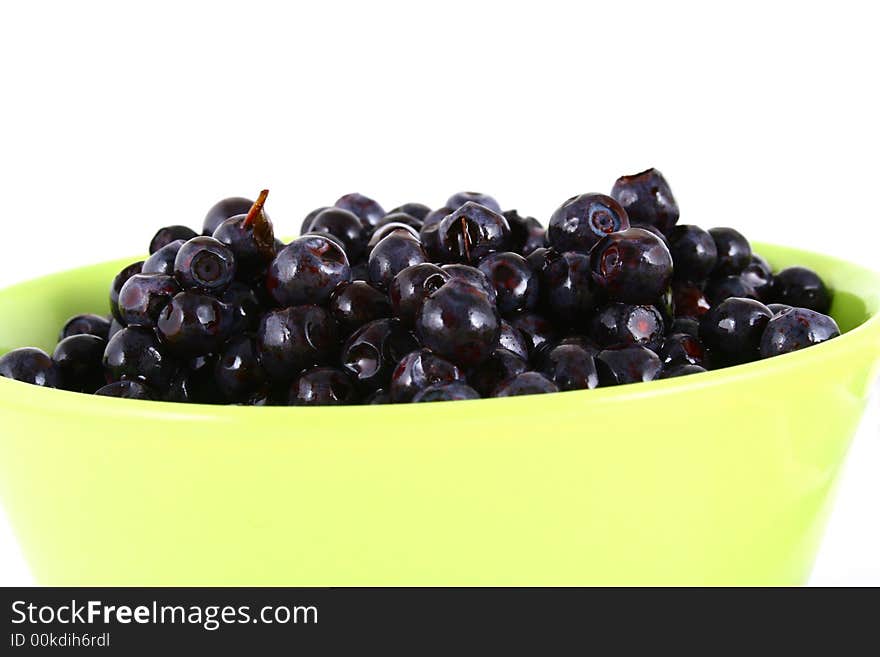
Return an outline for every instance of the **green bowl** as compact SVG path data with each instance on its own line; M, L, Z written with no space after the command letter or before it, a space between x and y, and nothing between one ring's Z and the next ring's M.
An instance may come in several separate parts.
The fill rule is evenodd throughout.
M0 496L38 583L57 585L519 585L800 584L807 580L829 510L835 483L880 361L880 275L830 257L768 245L755 246L777 268L798 264L815 268L835 290L833 314L846 334L817 347L765 361L677 379L560 394L451 403L311 408L197 406L92 397L0 380ZM0 352L27 344L50 349L65 318L80 311L105 312L108 281L127 261L116 261L43 278L0 291Z

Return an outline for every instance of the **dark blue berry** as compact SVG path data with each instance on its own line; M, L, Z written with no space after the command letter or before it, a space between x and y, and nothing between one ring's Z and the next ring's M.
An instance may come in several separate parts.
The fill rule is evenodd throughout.
M412 327L426 299L447 282L451 278L449 274L436 265L428 263L420 263L406 268L397 274L392 281L389 291L389 296L393 310L393 314L408 327Z
M658 170L652 168L635 174L623 176L616 181L610 193L626 211L632 225L651 225L668 235L679 219L679 209L666 180Z
M498 202L491 196L477 192L468 191L464 191L451 195L444 205L454 212L467 203L472 202L485 207L496 213L501 213L501 208Z
M761 337L759 350L762 358L767 358L799 350L840 336L840 330L835 320L824 314L804 308L792 308L771 318L767 324Z
M340 197L334 204L335 207L347 210L355 214L361 221L366 230L371 232L386 213L382 207L374 200L368 197L358 193L351 193Z
M672 256L662 240L646 230L639 228L632 228L604 236L595 246L590 255L591 266L595 282L612 300L635 304L652 304L667 289L672 278L673 268Z
M80 314L72 317L66 322L59 335L59 340L75 335L84 334L92 335L108 340L111 321L107 318L94 314Z
M715 269L712 274L719 276L739 275L751 261L751 248L747 239L739 232L730 227L713 228L708 231L716 245L717 256Z
M173 225L159 229L152 239L149 246L149 254L152 255L170 243L177 241L187 241L198 235L197 233L188 227L180 225Z
M764 301L768 300L772 295L772 290L773 276L771 267L760 255L753 254L750 262L740 275L742 279L754 289L759 300Z
M664 367L667 368L676 365L687 364L702 365L705 355L704 347L698 338L687 333L672 333L665 338L658 354Z
M452 383L429 386L421 390L415 394L411 401L415 403L426 402L451 401L457 401L479 399L480 397L476 390L465 384L456 382Z
M408 214L421 222L423 222L426 217L432 211L429 207L423 204L415 202L408 202L389 211L389 215L401 212Z
M379 319L370 322L357 329L348 339L342 348L341 359L342 367L351 375L362 389L375 389L388 386L395 367L406 355L418 349L419 345L415 337L398 319Z
M174 266L174 274L183 289L216 294L222 293L234 280L236 272L236 265L233 253L227 246L212 237L201 236L192 239L182 245L176 256Z
M527 256L537 249L546 246L546 232L543 226L533 217L521 217L516 210L507 210L503 214L510 228L510 235L507 247L520 255Z
M460 370L455 365L426 349L421 349L407 354L397 365L392 374L390 388L391 399L395 403L409 402L420 391L430 386L463 381L463 376Z
M338 349L337 328L335 321L327 311L317 305L302 305L268 312L262 319L256 335L258 351L262 365L272 381L283 382L292 380L303 370L316 364L329 362Z
M37 386L56 388L61 384L59 373L56 365L47 353L39 349L30 347L24 347L12 350L0 357L0 376Z
M270 264L266 277L266 288L276 303L282 306L291 306L307 304L323 304L329 299L330 295L337 286L351 280L351 270L348 259L343 249L326 236L310 234L297 238L282 250Z
M598 309L591 323L591 336L596 343L603 348L632 345L637 345L657 348L664 334L664 322L659 312L655 307L646 305L635 305L612 302Z
M828 314L831 304L831 295L821 278L813 271L804 267L789 267L777 273L773 279L771 297L774 302L781 303L800 308L806 308L824 314Z
M446 261L475 264L490 253L505 250L510 232L506 219L498 212L474 202L467 202L441 221L438 230L438 243L441 254Z
M342 242L349 260L357 260L365 253L367 242L367 232L360 220L353 212L339 208L328 208L320 213L313 219L307 232L312 233L326 233L334 236Z
M329 302L329 309L334 318L338 322L343 334L349 334L365 324L377 319L390 317L392 313L392 307L387 295L377 290L364 281L355 281L339 285L332 293Z
M644 347L638 346L629 346L613 349L607 349L600 352L595 358L600 386L608 386L650 381L655 379L661 370L661 362L656 353Z
M594 310L600 295L593 281L589 256L576 252L559 253L553 249L544 249L543 259L544 263L540 271L542 303L546 311L568 326L585 325L589 316Z
M530 344L526 339L523 333L506 320L502 319L500 325L500 329L498 341L498 347L512 352L524 360L528 360Z
M771 311L759 301L751 299L733 297L722 301L719 305L714 307L702 317L700 327L700 337L703 344L715 354L732 363L742 363L757 360L760 340L766 326L772 315Z
M420 242L411 235L399 228L385 237L370 251L368 263L368 272L370 284L383 291L388 289L395 276L407 267L426 262L428 258Z
M230 197L217 202L215 205L210 208L203 222L203 235L208 236L212 235L220 224L228 218L248 212L254 203L251 199L240 197Z
M156 394L148 387L139 381L129 380L123 380L110 383L100 388L94 393L95 395L122 398L144 400L152 401L157 399Z
M510 252L498 252L487 256L480 261L478 268L485 276L496 292L496 304L499 312L506 315L513 313L533 310L537 305L539 300L540 286L538 277L524 257L516 253Z
M214 376L218 390L228 402L242 402L246 400L255 392L265 386L267 379L267 375L260 362L258 351L255 341L248 336L240 335L228 341L220 351L214 364Z
M490 396L498 385L512 377L530 370L525 358L505 348L496 348L490 356L467 375L467 379L471 386L483 396Z
M560 390L564 391L568 390L591 389L598 386L598 376L593 353L587 349L576 344L561 344L545 351L541 356L540 372L557 385Z
M106 378L110 382L127 379L143 382L149 387L161 390L166 389L177 370L177 364L166 352L165 346L159 343L153 330L143 327L130 327L121 330L108 341L103 356L103 365Z
M594 245L603 237L611 233L628 229L630 224L627 214L618 202L609 196L592 193L571 197L556 210L551 217L547 231L547 238L550 246L561 252L576 251L588 254Z
M289 401L291 405L340 405L355 404L360 400L353 381L346 372L332 367L315 367L306 371L294 381L290 388Z
M706 286L705 294L709 302L712 306L716 306L726 299L733 297L746 298L758 300L758 294L753 286L741 275L731 275L711 278Z
M128 326L138 326L155 327L162 310L181 289L175 278L169 275L157 274L135 274L123 286L119 294L118 304L120 314L124 323Z
M115 276L111 284L109 294L109 300L110 310L114 318L122 324L124 324L118 306L118 302L119 294L124 284L134 275L141 273L144 262L140 261L127 266Z
M716 266L718 254L714 239L708 232L694 225L679 225L672 230L668 237L669 248L673 259L676 278L696 282L704 281L711 273Z
M174 275L174 264L178 253L181 247L185 242L182 240L176 240L165 245L150 256L143 264L140 273L145 274L153 274Z
M494 397L506 397L559 392L558 386L543 375L537 372L525 372L515 376L500 384L495 390L493 394Z
M58 371L60 383L59 387L72 391L92 393L106 383L104 377L102 359L108 341L95 335L81 334L71 336L62 340L57 344L52 356Z
M163 308L156 323L157 331L163 342L173 354L179 357L190 357L215 352L229 336L233 325L233 318L230 308L214 297L190 291L176 294Z

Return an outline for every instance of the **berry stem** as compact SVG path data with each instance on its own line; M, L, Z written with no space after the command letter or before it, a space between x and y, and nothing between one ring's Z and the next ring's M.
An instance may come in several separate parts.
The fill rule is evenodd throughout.
M267 198L269 191L268 189L263 189L260 193L257 199L253 204L248 213L242 225L247 228L254 224L258 216L262 213L263 207Z

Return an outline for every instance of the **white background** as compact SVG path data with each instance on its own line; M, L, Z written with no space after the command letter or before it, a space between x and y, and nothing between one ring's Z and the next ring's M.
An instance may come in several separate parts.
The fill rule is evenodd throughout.
M616 176L656 165L672 183L685 223L735 226L751 237L818 249L869 264L876 262L878 230L878 41L869 3L691 3L629 2L603 7L554 2L316 2L298 9L278 3L103 3L82 1L5 3L0 10L0 183L3 199L0 286L54 270L144 251L155 227L173 223L199 225L207 207L224 195L255 195L263 186L272 189L268 209L281 233L295 234L304 213L355 189L376 197L388 208L414 199L437 207L454 190L477 188L542 219L573 193L608 190ZM876 400L852 450L834 517L812 580L816 584L880 584L880 534L878 530L880 423ZM5 522L0 519L0 584L27 583L30 579Z

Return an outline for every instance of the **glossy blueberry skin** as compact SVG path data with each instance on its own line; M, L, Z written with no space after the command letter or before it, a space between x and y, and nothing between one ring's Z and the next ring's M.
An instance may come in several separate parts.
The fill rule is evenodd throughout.
M85 334L97 336L106 340L108 337L110 326L110 320L99 315L93 314L81 314L72 317L66 322L59 334L59 341L74 335Z
M534 358L544 346L553 342L557 337L557 331L551 322L541 315L534 313L524 313L510 319L510 323L524 338L529 350L529 359Z
M309 234L295 239L279 253L269 266L266 277L266 289L277 304L284 307L307 304L323 304L329 299L330 295L337 286L351 281L351 270L348 259L343 249L326 236Z
M541 365L539 371L563 391L585 389L591 389L598 386L598 376L595 363L594 356L590 351L576 344L561 344L545 351L541 357Z
M491 302L496 303L497 297L496 289L483 272L479 268L468 265L452 263L444 265L440 268L452 278L467 282L483 290L488 296Z
M379 220L376 229L377 229L390 223L400 223L408 226L417 232L420 230L423 224L423 220L415 217L405 212L391 212Z
M356 214L340 208L328 208L314 217L307 232L312 233L325 233L333 235L343 243L346 254L350 261L359 259L365 253L367 244L367 231Z
M347 210L355 214L361 221L365 229L370 232L377 226L379 221L387 214L383 208L374 200L368 197L358 193L352 193L341 196L334 204L335 207Z
M414 326L416 318L427 298L445 284L450 278L449 274L436 265L428 263L421 263L406 268L397 274L392 281L388 294L393 310L393 314L408 327Z
M768 263L760 256L756 254L752 254L751 260L741 274L742 279L755 290L758 299L765 302L772 296L772 288L773 278L772 269Z
M658 354L665 369L675 365L687 364L702 365L705 357L705 350L699 339L687 333L672 333L665 338Z
M804 308L793 308L771 318L763 332L760 342L759 350L761 358L767 358L799 350L840 336L840 330L834 319L824 314Z
M479 365L468 373L467 378L470 385L484 397L491 396L494 390L503 382L530 369L528 363L522 356L500 347L495 349L489 357Z
M108 331L107 337L108 341L111 338L119 331L124 327L116 318L112 318L110 324Z
M459 401L477 399L481 398L479 393L471 387L463 383L451 383L445 384L430 386L422 390L415 394L411 401L414 403L429 402L452 401Z
M202 233L206 236L212 236L219 225L227 219L234 216L248 213L254 203L253 200L242 197L229 197L218 202L209 209L204 219Z
M233 253L227 246L212 237L201 236L192 239L182 245L178 251L174 265L174 274L183 289L192 290L213 294L220 294L234 281L236 272L236 265Z
M429 207L423 204L415 202L408 202L410 203L405 203L389 211L389 215L401 212L408 214L421 222L430 214L431 210Z
M678 225L671 231L668 238L669 248L673 259L676 278L696 282L700 282L706 279L716 266L718 255L716 244L712 236L706 231L696 225Z
M301 224L300 235L310 232L310 227L312 222L317 215L329 208L326 206L321 206L311 211L306 215Z
M350 283L344 283L338 286L331 294L328 307L333 317L338 323L343 334L349 334L365 324L377 319L392 317L392 307L388 296L377 290L364 281L355 281Z
M123 322L128 326L138 326L155 327L162 310L181 289L175 278L171 276L159 274L135 274L123 286L120 292L118 301L119 309Z
M747 239L740 233L732 228L719 227L708 230L715 243L717 255L716 264L713 274L717 276L737 275L741 273L751 261L751 247Z
M729 276L714 277L707 282L705 294L711 306L716 306L727 298L736 297L746 298L758 300L758 295L754 288L744 279L742 275L733 275Z
M530 344L526 339L523 333L506 320L502 319L500 325L500 329L498 341L498 347L512 352L527 361L529 358L529 350Z
M453 212L470 202L478 204L496 213L501 213L501 208L498 202L491 196L477 192L465 191L451 195L444 205Z
M230 308L214 297L190 291L186 291L176 294L160 312L156 325L159 336L170 352L181 358L186 358L216 352L230 334L233 322L233 318Z
M508 243L509 249L523 256L527 256L537 249L546 246L546 232L543 226L533 217L523 217L515 210L507 210L503 214L510 228L510 235Z
M559 253L553 249L544 249L544 263L540 273L541 304L546 311L566 326L583 326L595 308L602 295L593 282L589 256L576 252Z
M354 383L347 373L339 369L330 367L314 367L305 372L292 383L289 393L289 404L297 406L332 405L344 405L355 404L359 402L359 396Z
M500 384L493 393L493 397L506 397L559 392L558 386L543 375L537 372L525 372L515 376Z
M123 380L110 383L98 389L94 394L101 396L152 401L157 399L156 394L149 388L141 382L132 380Z
M105 384L102 361L104 352L108 341L94 335L80 334L63 339L57 344L52 356L58 371L60 383L59 387L69 390L80 392L92 393Z
M50 356L40 349L29 347L24 347L11 350L0 357L0 377L7 378L37 386L57 388L61 382L58 368Z
M185 242L182 240L176 240L165 245L151 255L143 264L140 273L147 274L153 274L174 275L174 263L180 248Z
M267 376L260 362L257 346L253 338L243 335L239 335L229 340L220 351L214 364L214 378L218 389L227 402L243 402L267 383Z
M388 386L395 367L406 355L418 349L419 344L415 337L399 320L386 318L372 321L364 325L353 333L344 344L340 358L342 366L361 388L369 390Z
M177 373L173 378L168 388L163 390L164 400L181 403L219 404L228 402L219 389L215 375L216 357L212 355L203 355L190 359Z
M600 352L595 359L600 386L608 386L649 381L654 380L661 371L661 362L659 356L649 349L639 346L629 346L615 349L607 349Z
M419 238L425 249L432 261L440 261L442 256L440 245L439 231L441 222L447 215L451 214L452 210L446 207L442 207L434 210L425 217L424 222L419 231Z
M638 345L653 348L658 346L664 334L664 322L659 312L655 307L646 305L635 305L612 302L598 309L592 320L590 336L598 345L604 348L633 345Z
M700 338L705 347L732 363L742 363L756 360L759 355L758 348L764 331L773 313L759 301L743 298L731 297L714 307L702 317L700 325Z
M180 225L174 225L165 227L159 229L152 239L149 246L149 254L152 255L165 246L173 242L180 240L184 242L197 236L198 234L188 227Z
M774 316L778 315L784 312L793 308L793 307L787 304L772 303L767 305L768 309L770 309Z
M276 246L273 225L264 215L259 216L250 226L244 225L248 214L242 214L231 217L220 224L213 234L213 238L227 246L234 255L237 277L242 280L250 280L262 273L268 265L276 256Z
M590 193L569 198L552 214L547 231L547 242L559 252L574 251L589 254L594 245L607 234L630 228L630 222L626 212L618 202L609 196Z
M421 240L419 231L412 227L406 224L398 222L391 222L380 225L372 234L366 248L366 254L369 254L378 243L383 239L396 231L400 230L417 240Z
M438 242L440 254L446 262L456 262L474 265L487 255L493 252L505 250L510 233L507 221L500 213L474 202L467 202L441 221L438 230Z
M464 281L452 279L426 299L415 321L415 331L422 344L439 355L462 367L473 367L487 358L494 349L500 334L500 318L495 306L484 292Z
M259 355L261 363L271 380L279 382L290 381L306 368L316 364L329 362L338 350L337 326L331 315L321 307L314 305L302 305L268 312L262 319L256 335Z
M672 256L663 241L650 232L640 228L631 228L605 236L597 243L590 254L590 262L594 281L612 300L635 304L652 304L669 286L673 272Z
M485 276L496 292L496 304L499 312L505 315L534 310L539 303L540 285L538 277L526 259L517 253L509 252L499 252L488 255L480 261L478 268Z
M667 235L672 230L679 218L679 209L667 181L658 170L652 168L635 174L623 176L616 181L610 195L617 200L626 211L632 225L652 225Z
M699 338L699 319L692 317L676 317L669 328L669 334L682 333L698 338Z
M388 290L395 276L408 267L418 264L427 262L428 257L418 240L401 230L396 230L381 240L371 251L368 262L368 272L370 284L382 291Z
M108 341L103 356L103 366L107 382L111 382L125 379L136 380L158 390L167 388L178 367L176 362L167 354L164 346L160 343L151 329L140 327L129 327L120 331Z
M257 329L263 310L260 299L254 289L240 281L234 281L226 291L220 296L220 301L228 307L230 324L229 333L233 335L243 333L252 333Z
M779 272L774 276L771 295L773 302L782 303L795 307L806 308L824 314L828 314L831 304L831 295L821 278L813 271L804 267L789 267Z
M410 402L417 393L431 386L464 381L463 375L457 366L426 349L420 349L407 354L397 365L393 371L389 388L392 401L396 403Z
M141 273L144 262L140 261L127 266L115 276L111 284L109 294L109 300L110 310L114 318L121 323L123 322L118 306L118 302L119 294L123 286L128 279L137 274Z
M672 287L674 314L675 318L685 317L699 318L709 310L711 305L702 289L696 284L685 281L674 281Z
M693 364L679 364L663 368L657 378L662 379L674 378L693 374L702 373L707 371L704 367Z

